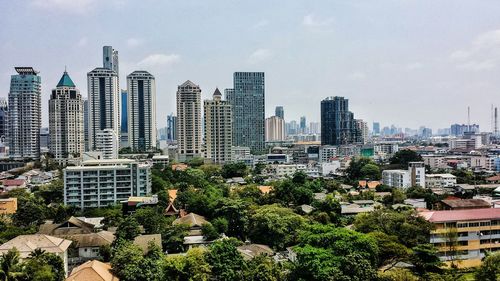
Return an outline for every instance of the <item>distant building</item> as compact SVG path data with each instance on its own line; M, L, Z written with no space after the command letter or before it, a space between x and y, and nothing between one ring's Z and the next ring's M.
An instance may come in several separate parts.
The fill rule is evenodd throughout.
M284 120L280 117L276 116L273 116L265 119L265 138L267 142L272 141L280 141L285 140L285 124Z
M307 133L306 117L305 116L301 116L303 117L300 117L300 132L303 134Z
M118 74L119 74L119 66L118 51L112 48L112 46L104 46L103 49L103 67L114 71Z
M264 152L265 148L265 77L264 72L235 72L233 76L233 89L227 90L226 95L233 109L233 144L236 146L245 146L250 147L253 152L258 153Z
M83 113L84 133L84 149L85 151L89 151L90 150L89 137L89 101L86 97L84 100L83 98Z
M151 165L147 164L139 163L133 160L125 159L111 159L109 160L95 160L85 161L79 166L71 166L64 169L64 204L77 207L81 209L103 207L116 204L122 201L128 200L129 196L148 196L151 192Z
M51 96L49 102L49 124L50 140L49 147L52 154L57 161L64 161L71 157L81 157L85 149L84 128L84 106L82 98L79 91L65 70L55 89L52 90Z
M396 188L407 188L415 186L426 187L425 176L425 167L423 162L410 162L407 170L384 170L382 173L382 183L388 186Z
M283 106L276 106L275 111L275 116L279 117L284 120L284 110Z
M8 96L8 109L9 113L8 130L9 151L10 157L18 160L27 159L40 159L40 140L41 116L41 78L35 70L31 67L15 67L17 74L11 76L10 89Z
M126 90L121 90L121 109L120 140L120 147L127 147L129 146L128 139L128 94Z
M368 135L369 135L368 125L367 122L366 122L361 119L354 119L355 125L355 132L357 141L363 144L365 144L367 143L369 139Z
M96 134L95 141L96 145L95 150L103 154L103 159L118 159L118 149L119 147L118 138L115 131L111 129L105 129L100 131Z
M6 99L2 98L0 98L0 143L6 145L8 141L7 139L8 129L8 103Z
M156 86L154 76L145 71L135 71L127 76L128 110L128 125L129 147L134 151L148 151L156 147L157 134L156 117Z
M470 132L478 133L480 132L479 127L479 125L475 124L470 125L462 124L452 124L450 128L450 131L451 135L456 136L462 136L465 134L463 133Z
M232 161L232 105L227 101L222 100L222 95L218 89L216 89L213 95L213 100L204 100L204 129L205 151L205 158L211 160L213 163L222 164Z
M426 187L429 188L435 188L452 187L456 186L457 182L456 176L455 176L451 174L426 174L425 177Z
M199 86L188 80L178 87L177 94L177 128L178 140L177 142L178 146L177 150L180 161L185 161L193 158L202 156L202 132L201 109L201 90Z
M378 122L373 122L373 134L376 135L380 135L380 123Z
M321 145L340 145L351 144L357 142L356 135L356 127L353 113L349 111L348 104L348 100L343 97L330 97L321 101Z
M166 140L171 143L177 141L177 116L173 115L173 113L169 115L168 114L167 119L166 136Z

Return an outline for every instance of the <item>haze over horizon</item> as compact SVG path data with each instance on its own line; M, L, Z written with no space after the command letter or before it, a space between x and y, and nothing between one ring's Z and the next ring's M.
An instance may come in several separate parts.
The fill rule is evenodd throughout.
M467 106L471 107L471 122L480 124L481 131L490 131L490 104L500 106L498 95L500 89L500 4L496 1L418 1L414 0L350 1L197 1L172 1L146 0L139 2L120 0L103 1L91 0L24 0L0 2L0 97L8 97L10 78L16 66L33 66L42 76L43 127L48 125L48 94L55 87L65 68L83 95L87 96L87 72L102 65L102 46L110 45L119 51L121 88L126 89L126 75L135 70L147 70L156 77L158 129L165 126L166 115L175 111L176 87L188 79L201 86L204 98L210 97L217 86L221 90L232 87L232 76L234 71L264 71L266 76L266 116L273 116L275 106L284 105L286 121L297 120L304 114L309 121L320 121L320 100L335 95L347 97L355 116L368 122L379 121L382 126L417 127L423 124L434 129L448 127L453 123L467 123Z

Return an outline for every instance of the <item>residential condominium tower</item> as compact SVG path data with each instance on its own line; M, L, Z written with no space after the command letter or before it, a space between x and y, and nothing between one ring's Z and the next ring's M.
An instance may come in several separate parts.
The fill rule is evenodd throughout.
M193 158L202 156L202 133L201 110L201 90L199 86L188 80L178 87L177 96L177 132L178 156L180 161L185 161Z
M277 116L273 116L265 119L266 124L265 122L266 141L283 141L285 138L285 123L283 119L281 117Z
M232 106L233 114L233 144L236 146L243 146L250 147L254 153L262 153L265 149L265 77L264 72L235 72L233 76L233 89L226 90L226 96Z
M118 80L118 76L115 71L105 68L96 68L87 74L88 82L89 116L89 151L97 151L96 140L97 142L97 135L104 130L107 129L113 130L115 136L119 137L120 127L120 98ZM119 143L119 139L117 139L115 143Z
M349 111L348 104L348 99L336 96L327 98L321 101L321 145L342 145L351 144L357 142L356 126L353 113Z
M65 71L55 89L52 90L49 102L49 129L50 135L49 150L57 161L63 161L71 157L80 157L84 151L85 142L84 135L84 107L82 98L79 91L66 71Z
M213 95L213 100L204 100L204 129L205 151L205 158L210 159L213 163L222 164L232 161L232 109L229 102L222 100L222 95L218 88L216 89Z
M129 147L134 151L139 151L141 152L150 150L156 146L156 136L157 132L156 125L156 89L154 76L145 71L135 71L127 76L128 108L128 131Z
M35 70L31 67L15 67L17 74L11 76L10 91L8 95L9 118L8 125L8 130L9 152L11 158L18 159L40 159L40 140L41 118L41 78Z

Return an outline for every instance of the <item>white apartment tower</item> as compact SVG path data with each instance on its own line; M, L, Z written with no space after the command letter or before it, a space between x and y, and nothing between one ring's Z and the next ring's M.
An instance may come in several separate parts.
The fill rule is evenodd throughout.
M204 100L204 129L205 151L205 158L210 159L213 163L222 164L232 161L232 105L227 101L222 100L222 94L217 87L213 95L213 100Z
M177 116L178 150L178 156L180 161L183 161L202 156L202 134L201 111L201 90L199 86L188 80L178 87L177 96Z
M89 119L88 121L89 141L89 151L99 151L97 148L97 135L101 132L107 129L113 130L114 134L117 138L116 143L118 143L120 128L120 96L117 73L113 70L105 68L96 68L87 74L88 80ZM115 150L119 150L117 146Z
M156 146L156 92L155 79L153 75L145 71L135 71L127 76L128 108L127 106L128 116L128 137L129 147L134 151L147 151Z
M11 76L10 90L8 96L8 109L9 113L8 130L9 154L11 158L18 159L28 159L26 158L36 159L40 159L40 140L41 118L41 78L35 70L31 67L15 67L17 74Z
M265 137L266 141L281 141L285 139L285 124L284 120L280 117L276 116L273 116L265 119Z
M52 90L49 102L49 121L50 143L49 147L50 151L54 156L57 161L63 161L71 157L80 157L84 151L85 140L84 137L84 107L82 98L79 91L66 71L65 71L55 89Z

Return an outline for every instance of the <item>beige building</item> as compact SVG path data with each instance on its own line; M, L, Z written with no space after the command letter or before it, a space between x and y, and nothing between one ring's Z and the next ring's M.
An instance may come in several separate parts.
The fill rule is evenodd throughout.
M213 163L222 164L232 161L232 107L228 102L221 99L222 95L218 89L216 89L213 95L213 100L204 100L204 129L205 151L205 158L211 160Z
M0 199L0 215L7 214L12 214L16 213L17 209L17 198L8 198L4 199Z
M201 90L199 86L188 80L178 87L177 96L177 117L178 147L177 152L180 161L183 161L202 156L202 133L201 110Z
M51 97L49 101L49 123L50 141L49 148L54 157L58 161L64 161L71 157L80 157L84 151L84 146L85 142L84 138L83 107L83 101L80 93L66 71L65 71L55 89L52 90Z
M90 280L95 281L117 281L120 279L112 274L111 267L110 263L104 263L97 260L91 260L73 269L70 276L65 281L88 281Z
M35 234L31 235L20 235L1 245L0 246L0 254L3 254L14 248L15 248L19 251L21 259L26 259L35 249L40 249L48 253L51 253L57 255L62 258L64 265L65 272L68 272L68 255L67 250L72 242L72 241L51 236L40 234Z
M284 120L280 117L276 116L273 116L265 119L265 140L268 141L281 141L285 139L285 124Z

